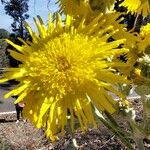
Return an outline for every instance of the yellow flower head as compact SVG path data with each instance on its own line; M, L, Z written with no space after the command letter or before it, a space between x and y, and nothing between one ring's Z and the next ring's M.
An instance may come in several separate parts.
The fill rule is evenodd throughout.
M140 31L140 35L142 39L143 38L149 34L150 34L150 23L149 23L146 25L141 27Z
M146 51L148 47L149 50L150 42L150 24L149 23L146 25L141 27L139 35L138 34L137 46L139 53L142 53Z
M119 71L123 73L124 74L129 75L131 70L135 67L132 66L134 66L138 57L137 56L137 51L135 51L136 42L138 41L139 37L137 37L135 32L127 31L126 25L120 23L124 18L120 16L123 14L115 12L114 12L112 13L108 13L103 15L102 17L106 20L105 22L105 26L112 25L113 25L114 29L118 30L119 31L112 35L113 39L118 40L123 38L127 39L126 40L122 46L129 49L130 50L126 53L122 53L120 56L120 54L116 55L113 56L113 62L121 62L120 67L118 67Z
M121 4L121 6L127 7L128 11L134 14L140 15L141 14L145 17L150 13L150 9L149 0L135 0L137 1L131 0L124 0Z
M4 69L5 72L2 79L0 79L0 83L13 79L20 81L20 84L14 89L5 95L5 99L12 95L19 95L19 96L15 103L21 101L25 102L24 115L28 118L39 128L44 127L47 135L53 140L55 140L55 135L60 129L62 133L64 133L64 129L67 123L67 116L70 115L71 128L74 129L74 124L75 118L78 120L82 129L86 130L89 124L96 126L93 114L92 107L96 107L102 111L107 110L110 114L116 111L115 105L116 103L110 95L108 95L108 91L113 92L119 96L123 97L124 96L114 89L116 83L122 83L127 82L125 77L116 75L112 66L116 66L107 59L113 55L128 51L123 48L118 48L118 46L124 42L124 39L119 40L107 43L107 39L115 33L112 27L103 28L104 24L99 24L101 17L99 16L93 20L87 25L84 24L84 19L76 29L72 24L73 20L70 16L66 16L66 23L61 22L61 18L58 14L56 24L49 19L48 25L47 29L40 17L38 17L39 21L35 19L35 22L39 32L39 35L32 31L32 30L28 24L25 24L32 38L32 42L26 42L20 39L23 43L22 47L8 40L6 41L13 46L18 51L10 50L10 55L23 63L19 65L19 68L8 68Z
M91 7L93 11L96 11L105 13L112 10L112 9L114 5L115 0L89 0L90 7Z
M60 12L65 12L63 13L68 14L72 16L80 16L80 17L92 12L92 11L89 4L89 0L58 0L57 4L58 3L60 8Z
M86 15L90 15L89 16L95 13L100 12L106 13L108 11L112 10L115 0L58 0L58 2L56 3L58 3L60 8L60 12L65 12L63 13L68 14L72 16L81 17Z

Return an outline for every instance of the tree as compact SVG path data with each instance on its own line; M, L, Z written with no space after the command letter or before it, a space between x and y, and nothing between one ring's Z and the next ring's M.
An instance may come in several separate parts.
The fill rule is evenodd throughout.
M1 1L4 6L4 7L6 14L7 14L13 18L13 23L11 24L12 28L12 31L15 32L11 34L9 38L15 42L13 43L16 43L20 45L22 45L22 43L15 37L21 37L22 39L26 39L28 35L28 34L23 24L23 21L29 18L29 15L27 14L28 8L28 4L29 0L1 0ZM17 67L19 63L20 62L11 57L9 52L6 49L6 55L8 56L10 64L10 66ZM9 45L8 44L7 49L13 49L11 45Z
M0 68L7 67L9 66L9 61L7 56L5 52L6 52L6 49L8 45L5 41L4 39L8 38L10 34L7 30L0 28ZM1 70L0 73L2 73Z
M4 39L9 37L9 32L7 30L0 28L0 39Z
M4 10L5 8L6 14L7 14L13 18L13 23L11 25L12 27L12 31L16 33L19 37L24 38L24 34L25 30L23 23L24 20L29 18L29 15L27 14L28 8L28 4L29 0L1 0L1 1L4 6Z

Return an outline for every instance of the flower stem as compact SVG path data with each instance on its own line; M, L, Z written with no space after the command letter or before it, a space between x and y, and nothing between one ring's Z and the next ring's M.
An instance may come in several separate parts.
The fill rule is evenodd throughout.
M75 138L75 134L72 130L71 126L70 119L68 119L68 127L69 129L68 130L71 136L71 140L67 147L67 150L77 150L78 148L78 146Z
M111 121L107 121L100 112L96 112L97 115L100 120L108 129L112 131L112 133L114 133L122 142L128 149L129 150L134 150L132 146L128 140L127 141L126 135L120 132L121 128L120 130L118 130L117 123L115 123L114 117L112 123ZM112 118L111 119L112 121Z
M139 138L136 138L135 141L137 145L137 150L145 150L143 142L143 139Z

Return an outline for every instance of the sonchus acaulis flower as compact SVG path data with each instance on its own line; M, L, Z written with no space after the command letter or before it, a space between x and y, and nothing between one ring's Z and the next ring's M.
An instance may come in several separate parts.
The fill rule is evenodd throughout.
M86 15L90 17L98 13L105 13L109 11L112 11L113 5L114 7L115 0L57 0L57 2L59 6L59 12L66 14L68 14L75 17L81 17Z
M130 12L133 14L139 15L143 15L145 18L150 12L150 5L149 0L136 0L136 2L133 0L124 0L121 4L121 6L123 6L127 7L129 13Z
M61 18L58 14L56 23L52 22L50 17L47 28L39 16L39 21L35 19L35 22L39 32L39 34L34 33L27 23L26 27L32 37L32 42L26 42L22 40L23 44L21 47L8 40L6 41L13 46L18 51L11 50L9 51L11 56L23 63L17 68L8 68L4 69L3 77L0 81L1 83L12 79L16 79L20 82L18 86L5 95L5 99L15 94L19 96L15 103L22 101L26 104L24 110L24 116L28 118L39 128L44 127L47 135L54 141L56 137L55 135L60 129L63 134L67 123L67 117L69 112L71 120L70 119L71 129L74 130L74 123L75 117L79 122L82 130L86 130L89 124L96 126L96 124L92 110L93 106L102 111L106 110L110 113L114 113L116 110L116 101L107 93L110 91L123 98L124 98L122 94L115 90L116 83L123 83L127 82L125 77L116 75L114 70L115 64L107 59L113 55L127 51L127 49L117 47L126 40L122 39L107 43L108 38L112 36L115 32L112 27L104 28L104 24L98 25L102 16L99 16L86 26L84 23L85 18L76 29L72 24L73 20L70 16L67 16L64 24L61 20ZM116 64L117 67L120 63Z
M89 0L89 3L91 8L94 12L98 11L99 12L107 13L108 11L112 11L114 7L115 0Z
M149 48L150 50L150 23L147 23L147 25L142 26L140 30L140 33L138 35L138 40L136 44L137 44L138 52L140 53L144 53L142 52L147 53L149 54L150 52Z
M57 0L57 2L59 6L59 12L66 14L68 14L75 17L76 15L76 17L78 16L80 17L85 15L90 14L92 13L92 9L91 9L89 4L89 0Z

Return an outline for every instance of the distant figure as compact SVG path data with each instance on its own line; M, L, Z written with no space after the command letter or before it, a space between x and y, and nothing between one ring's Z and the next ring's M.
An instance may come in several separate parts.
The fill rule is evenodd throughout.
M16 115L17 119L16 123L19 123L20 117L23 117L22 114L23 109L25 105L24 103L20 102L16 104L15 105L16 111ZM24 120L23 120L24 122L26 121Z
M22 119L23 117L22 112L25 105L23 102L18 102L20 103L15 104L16 112L16 117L17 119L16 123L19 123L21 117ZM17 99L19 97L17 96L13 96L11 97ZM26 121L24 120L23 120L24 122Z

